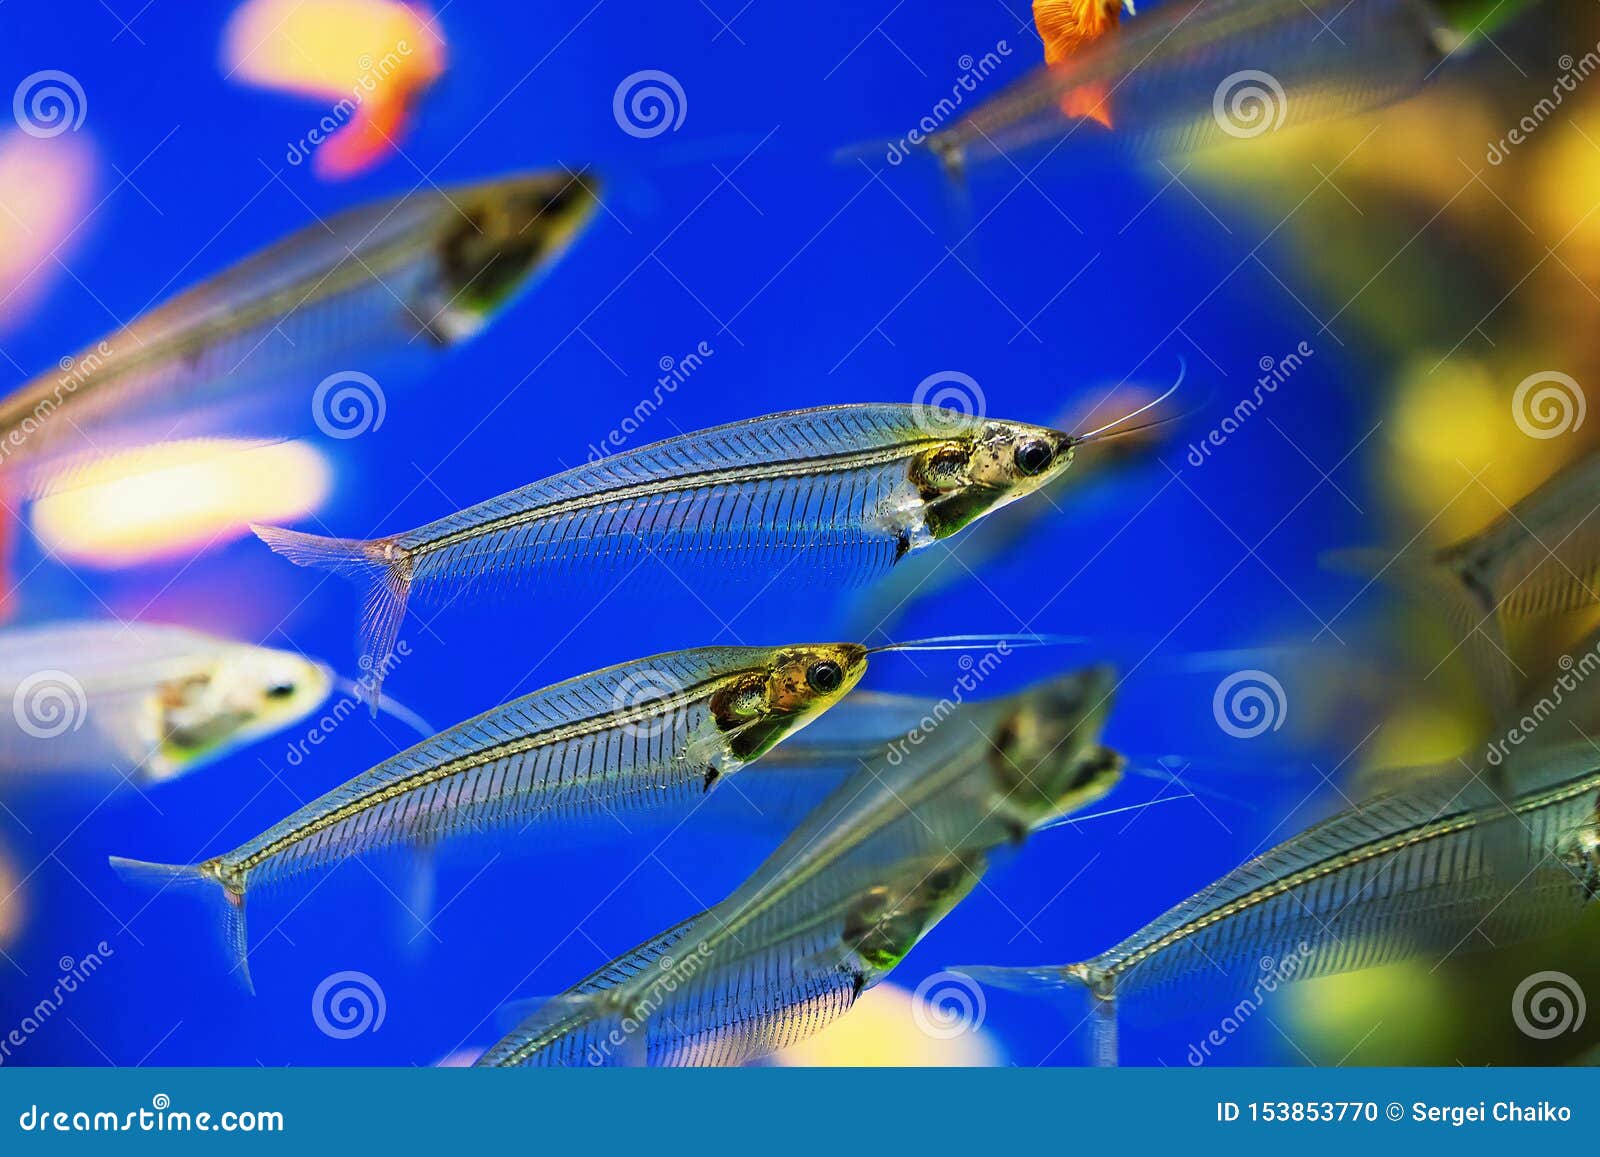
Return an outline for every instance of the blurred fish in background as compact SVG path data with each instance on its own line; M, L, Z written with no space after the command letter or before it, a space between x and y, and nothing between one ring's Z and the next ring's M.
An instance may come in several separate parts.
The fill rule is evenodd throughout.
M301 656L217 638L178 626L80 621L0 630L0 694L14 709L0 714L0 778L58 772L116 775L148 783L164 781L195 770L309 715L324 701L335 681L327 668Z
M24 923L25 913L22 882L11 855L4 844L0 842L0 954L18 937Z
M1520 65L1479 84L1484 53L1454 61L1423 94L1383 112L1259 135L1246 168L1224 150L1197 155L1185 178L1248 205L1303 269L1316 269L1304 303L1320 340L1369 347L1387 369L1347 387L1370 404L1378 422L1365 467L1378 502L1371 510L1374 540L1407 545L1402 559L1464 556L1466 544L1529 538L1511 582L1496 582L1468 626L1505 633L1475 657L1469 634L1386 582L1368 586L1372 568L1352 584L1346 613L1365 617L1359 636L1341 627L1346 643L1405 660L1392 668L1377 728L1351 765L1358 782L1393 790L1416 785L1416 770L1462 752L1456 773L1464 782L1532 741L1549 745L1600 732L1587 679L1594 666L1593 571L1583 555L1596 524L1595 499L1572 501L1536 526L1510 513L1579 474L1596 444L1585 387L1600 371L1600 357L1586 337L1600 322L1595 205L1600 199L1600 93L1589 79L1600 70L1600 13L1561 6L1481 3L1440 6L1462 30ZM1592 993L1600 981L1592 950L1600 919L1592 910L1524 944L1505 941L1463 960L1452 954L1311 981L1291 990L1296 1035L1317 1063L1562 1063L1600 1039L1593 1022L1541 1038L1522 1032L1512 1016L1462 1018L1460 1008L1500 1008L1530 975L1555 970ZM1483 678L1490 657L1499 668L1499 683Z
M375 167L400 149L417 107L447 67L447 45L438 19L420 4L391 0L248 0L235 9L224 32L220 64L228 77L236 82L310 98L331 106L310 138L293 146L302 153L293 164L309 154L315 174L327 180L347 179Z
M85 216L96 188L99 166L96 148L87 134L52 135L53 121L27 121L33 132L18 128L0 131L0 336L20 326L41 303L48 288L66 273L54 257L69 256L86 239ZM58 107L60 117L72 118L71 93L60 82L42 79L23 99L45 98L45 108Z
M381 423L382 389L370 374L340 369L353 356L371 367L424 363L435 353L477 333L567 249L594 209L595 184L583 174L560 171L409 194L325 219L146 313L0 400L0 480L11 493L36 493L76 483L78 470L116 451L255 426L253 432L280 435L285 424L341 430L341 418ZM360 400L346 394L364 386Z
M183 440L111 455L76 472L72 485L38 498L31 508L29 524L38 543L58 561L94 569L111 570L185 558L248 535L252 522L299 519L320 509L334 487L334 467L324 451L306 440L275 443L223 438Z
M1048 63L929 139L929 147L950 169L1072 136L1086 122L1094 122L1122 147L1159 156L1206 148L1285 127L1375 109L1417 92L1447 59L1478 43L1484 19L1475 2L1453 22L1429 0L1199 0L1164 4L1116 29L1106 17L1058 32L1048 11L1039 18ZM1495 5L1495 24L1534 0Z

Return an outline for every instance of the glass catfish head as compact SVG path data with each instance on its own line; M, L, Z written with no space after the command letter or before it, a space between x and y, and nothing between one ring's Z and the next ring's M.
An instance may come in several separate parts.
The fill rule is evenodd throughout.
M147 777L157 780L173 778L221 757L236 748L280 730L312 713L327 697L332 685L332 674L323 666L296 654L242 645L231 645L200 667L159 687L153 712L158 743L143 769Z
M564 171L525 175L448 190L443 208L447 221L437 243L438 279L423 313L429 334L439 345L448 345L474 335L502 308L559 258L591 217L598 202L599 181L590 173Z
M1123 757L1100 744L1100 736L1114 697L1115 673L1110 667L1101 665L1033 685L1008 698L1012 707L992 736L994 769L1008 795L1008 806L1030 827L1080 810L1104 797L1122 779Z
M934 538L947 538L987 513L1049 485L1071 465L1075 443L1073 436L1044 427L997 420L961 420L946 441L922 451L912 463L911 477L926 505L927 528Z
M793 645L758 653L758 659L736 674L713 696L710 707L719 729L727 737L731 754L742 763L753 760L839 702L859 681L867 667L867 651L863 646L847 643Z

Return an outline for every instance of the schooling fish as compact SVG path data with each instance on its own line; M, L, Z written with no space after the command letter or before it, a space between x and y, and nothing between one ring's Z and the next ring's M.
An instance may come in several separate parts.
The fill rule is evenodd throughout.
M341 213L295 234L147 313L0 400L0 477L36 491L58 473L108 450L168 440L176 428L199 434L219 413L234 419L239 409L284 404L285 394L308 415L317 381L360 358L364 369L385 355L452 345L479 331L530 279L560 256L594 210L597 184L588 174L559 173L526 175L414 194Z
M0 632L0 695L12 709L0 712L0 773L115 770L148 781L162 781L189 772L307 716L324 701L334 681L329 669L300 655L218 638L177 626L89 621L15 628Z
M657 655L568 680L505 704L426 740L335 788L240 847L195 865L161 865L113 857L111 864L129 879L161 886L200 883L226 898L226 931L237 969L249 986L244 908L246 892L375 850L402 844L432 846L457 835L535 821L584 820L655 808L705 795L721 778L742 768L843 698L866 670L868 651L852 643L780 647L712 647Z
M1472 947L1481 934L1496 944L1531 937L1571 919L1600 894L1600 756L1585 742L1536 752L1516 770L1517 797L1505 803L1483 786L1446 775L1417 790L1390 792L1320 823L1235 870L1099 956L1063 967L963 967L980 982L1027 991L1083 987L1097 1000L1097 1058L1115 1064L1115 1002L1139 994L1168 988L1180 994L1235 993L1243 966L1268 971L1274 984L1378 966L1431 951L1446 955Z
M1065 138L1090 118L1112 127L1113 139L1135 148L1160 154L1190 150L1261 134L1283 126L1373 109L1415 93L1463 39L1426 0L1198 0L1192 3L1170 3L1090 43L1078 42L1063 60L1043 66L928 139L929 146L950 170L959 171L968 160L993 158L1019 148Z
M610 1064L640 1061L655 1065L741 1064L806 1038L847 1012L860 993L886 976L926 932L964 897L984 871L989 849L1023 840L1028 832L1103 797L1120 777L1120 759L1098 744L1099 730L1112 697L1110 671L1096 668L1001 699L952 711L926 731L908 732L833 792L739 889L719 904L604 966L564 995L541 1005L477 1063L488 1066Z
M516 1028L475 1062L478 1067L650 1065L655 1066L739 1066L806 1040L849 1011L861 993L881 980L981 880L987 860L979 851L908 860L884 872L882 882L853 889L828 889L812 902L742 935L738 953L718 952L707 937L716 929L717 908L682 922L605 965L563 995L550 1001L518 1002L504 1011L527 1014Z
M979 518L1048 484L1070 466L1076 447L1103 437L1133 414L1083 436L915 405L865 404L796 411L720 426L592 462L400 534L369 540L328 538L272 527L253 528L272 549L298 565L334 570L364 585L363 667L381 671L413 590L452 594L494 578L543 577L601 562L625 574L652 558L720 577L745 566L766 578L783 571L788 581L861 579L886 572L910 551L947 538Z

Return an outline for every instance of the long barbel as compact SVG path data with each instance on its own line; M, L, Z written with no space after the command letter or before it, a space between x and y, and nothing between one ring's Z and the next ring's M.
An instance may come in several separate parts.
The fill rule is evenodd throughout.
M235 410L278 406L292 390L296 415L308 413L319 377L349 368L350 359L370 368L397 352L451 346L477 332L538 273L557 260L594 211L598 185L592 175L562 171L522 175L438 190L430 189L348 211L311 225L146 313L16 389L0 403L0 473L37 491L59 472L109 451L201 432L220 414L237 421Z
M1416 92L1461 40L1426 0L1199 0L1165 5L1126 23L1061 64L1041 67L927 140L929 148L952 168L1083 130L1091 111L1112 125L1110 138L1129 147L1161 153L1180 152L1262 134L1273 129L1376 108Z
M1481 932L1500 942L1525 938L1579 914L1600 892L1600 762L1587 742L1534 753L1516 774L1517 797L1502 801L1488 788L1447 774L1419 789L1388 793L1330 818L1244 864L1108 950L1092 958L1065 966L963 968L982 982L1026 990L1084 987L1108 1013L1117 1001L1156 990L1227 992L1243 964L1269 958L1297 980L1374 967L1434 950L1443 955L1469 948Z
M867 651L855 644L803 644L790 647L715 647L675 652L626 663L553 685L480 715L396 755L302 807L283 821L228 852L196 864L156 864L113 857L111 864L129 879L162 887L195 884L213 888L226 900L227 938L243 981L249 984L244 906L248 891L382 848L405 844L434 845L455 836L517 823L581 820L665 806L680 798L700 796L846 696L866 669Z
M273 527L254 528L273 550L299 565L331 570L356 580L364 589L363 666L381 672L413 591L471 586L495 578L544 579L599 563L625 571L653 558L671 565L706 568L716 577L747 568L764 575L791 569L790 581L854 581L886 571L909 551L952 536L975 520L1046 485L1069 467L1076 446L1127 434L1138 427L1118 428L1138 411L1083 436L916 405L862 404L795 411L714 427L574 468L409 531L369 540L327 538Z
M907 733L831 793L749 879L721 903L608 964L562 996L537 1008L478 1063L501 1066L593 1063L596 1048L611 1064L629 1059L604 1045L616 1023L628 1018L640 1022L634 1054L653 1064L740 1064L810 1035L846 1012L862 991L881 980L981 876L989 849L1021 841L1032 828L1102 798L1120 776L1120 761L1099 745L1099 731L1110 703L1110 672L1097 668L951 713L926 734ZM651 997L660 986L667 990L664 1002Z

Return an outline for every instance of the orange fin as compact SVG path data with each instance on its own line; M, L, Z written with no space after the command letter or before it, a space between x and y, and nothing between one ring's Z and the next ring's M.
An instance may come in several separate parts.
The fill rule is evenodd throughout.
M1046 64L1057 64L1073 55L1084 45L1092 42L1118 26L1123 0L1033 0L1033 13L1037 30L1044 44Z
M1113 128L1108 93L1103 85L1097 84L1079 87L1065 94L1060 101L1060 107L1064 115L1070 118L1087 118L1095 121L1109 130Z

